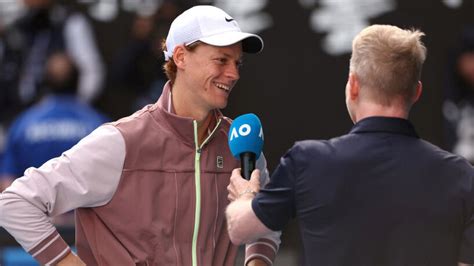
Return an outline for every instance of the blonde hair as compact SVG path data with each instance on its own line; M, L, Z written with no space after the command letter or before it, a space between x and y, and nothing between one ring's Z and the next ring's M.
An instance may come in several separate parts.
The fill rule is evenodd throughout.
M358 78L361 88L367 89L368 95L379 104L386 105L390 105L393 98L402 96L405 103L410 104L410 100L416 92L416 88L420 79L423 64L426 57L426 48L420 39L425 34L417 30L406 30L390 25L374 25L366 28L359 33L354 39L352 45L352 55L350 61L350 72L354 73Z
M174 58L171 58L163 64L163 69L167 77L173 84L175 80L177 73L177 67L173 59ZM195 50L196 47L201 43L200 41L196 41L189 45L185 45L186 50L191 51ZM161 47L162 51L166 51L167 50L166 45L166 39L163 39L161 43Z

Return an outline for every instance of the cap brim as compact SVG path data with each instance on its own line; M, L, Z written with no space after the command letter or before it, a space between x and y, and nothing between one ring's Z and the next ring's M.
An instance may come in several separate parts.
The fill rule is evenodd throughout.
M228 46L236 43L242 41L242 48L243 52L248 53L257 53L264 49L263 48L264 44L262 38L255 34L240 32L232 31L234 32L227 32L219 34L206 37L199 39L201 41L207 44L218 46Z

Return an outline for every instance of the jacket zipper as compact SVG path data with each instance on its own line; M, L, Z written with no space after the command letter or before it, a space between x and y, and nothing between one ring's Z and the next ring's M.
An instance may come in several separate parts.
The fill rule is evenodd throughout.
M214 129L199 147L198 140L198 127L196 119L193 122L194 130L195 152L195 203L196 201L195 208L195 217L193 234L192 245L192 266L198 266L197 259L197 240L199 231L201 210L201 194L200 159L203 146L208 142L215 132L221 123L221 119L219 119Z

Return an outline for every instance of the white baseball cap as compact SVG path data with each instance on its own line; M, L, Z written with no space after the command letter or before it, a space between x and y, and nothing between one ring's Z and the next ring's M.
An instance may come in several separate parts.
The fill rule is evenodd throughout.
M255 34L242 32L237 22L232 17L222 10L216 7L207 5L195 6L185 11L174 19L170 27L166 42L167 51L164 52L166 62L172 57L176 46L181 44L188 45L198 41L215 46L226 46L234 44L241 41L243 52L250 53L259 53L263 48L264 44L262 38Z

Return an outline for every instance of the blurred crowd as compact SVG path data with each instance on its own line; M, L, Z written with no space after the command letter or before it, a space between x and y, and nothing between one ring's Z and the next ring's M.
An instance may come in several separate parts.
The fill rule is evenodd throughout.
M170 1L163 1L154 13L135 14L125 43L117 44L117 52L109 64L105 62L90 18L72 5L56 0L22 0L23 11L15 20L7 23L0 18L0 192L16 178L20 177L29 166L37 167L71 147L101 124L116 118L101 107L100 102L107 90L126 91L133 95L126 106L122 106L124 114L128 114L144 106L157 100L166 81L166 77L161 69L164 59L161 53L161 42L168 30L170 23L181 10L177 3Z
M449 56L445 72L446 74L444 88L444 92L443 113L445 129L445 145L451 151L464 157L474 164L474 25L466 25L457 41L457 44Z

